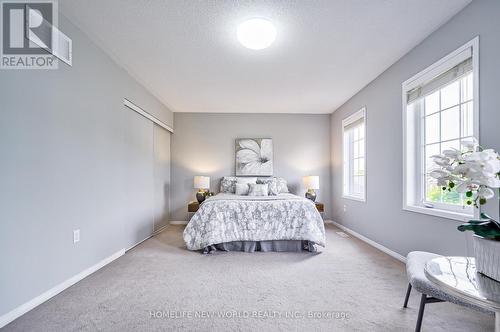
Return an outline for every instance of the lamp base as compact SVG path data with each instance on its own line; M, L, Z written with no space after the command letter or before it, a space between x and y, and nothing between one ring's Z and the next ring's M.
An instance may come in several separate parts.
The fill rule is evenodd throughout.
M317 196L314 190L313 189L309 189L305 194L305 196L306 198L311 200L311 201L315 202Z
M206 198L206 193L203 191L198 191L196 194L196 198L198 202L199 203L201 204Z

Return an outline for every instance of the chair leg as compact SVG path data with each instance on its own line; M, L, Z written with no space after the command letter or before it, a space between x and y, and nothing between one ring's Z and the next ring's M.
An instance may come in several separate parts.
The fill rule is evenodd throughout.
M407 306L410 294L412 289L412 286L409 282L408 286L405 299L403 307L406 308L407 308Z
M420 332L421 328L424 311L427 298L427 296L426 294L422 294L420 304L417 322L416 325L415 332Z

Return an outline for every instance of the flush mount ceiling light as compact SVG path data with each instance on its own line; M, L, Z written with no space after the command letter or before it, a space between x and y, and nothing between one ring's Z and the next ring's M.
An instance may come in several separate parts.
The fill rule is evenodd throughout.
M270 46L274 41L276 37L276 30L273 24L269 21L265 19L259 18L253 18L255 19L250 19L240 24L237 29L237 37L241 44L249 49L258 50L264 49Z

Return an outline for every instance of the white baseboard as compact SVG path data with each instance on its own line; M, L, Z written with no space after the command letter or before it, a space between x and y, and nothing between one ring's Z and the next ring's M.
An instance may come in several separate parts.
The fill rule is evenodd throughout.
M348 233L370 245L387 254L400 261L404 263L406 263L406 259L405 257L382 245L356 232L348 228L343 225L336 222L330 219L328 223L330 223L338 227ZM326 220L325 223L327 223Z
M172 225L187 225L188 223L188 221L183 221L184 220L180 221L170 221L169 223Z
M125 249L125 252L127 252L139 245L141 244L152 237L156 234L156 232L148 236L142 240L141 240L129 247Z
M154 236L164 231L169 225L169 223L167 223L167 224L155 231L153 231L155 232L151 235Z
M88 268L76 275L43 293L0 317L0 328L4 327L4 326L51 298L93 273L125 254L125 250L121 248L121 250L102 260L96 264Z
M162 232L167 228L169 224L168 224L166 225L165 225L159 229L153 232L153 233L142 240L133 245L126 249L125 248L125 252L127 252L132 249L149 239L158 234Z

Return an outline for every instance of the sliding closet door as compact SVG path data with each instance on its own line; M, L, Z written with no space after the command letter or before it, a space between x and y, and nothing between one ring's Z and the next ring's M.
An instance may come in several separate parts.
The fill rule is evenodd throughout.
M126 122L125 143L126 148L125 159L124 194L125 199L124 214L124 232L126 248L130 248L148 237L153 233L154 225L154 146L153 123L149 120L137 113L129 109L124 107L125 117Z
M166 130L158 125L154 124L154 175L154 227L155 231L162 228L168 224L170 208L170 166L170 133Z

